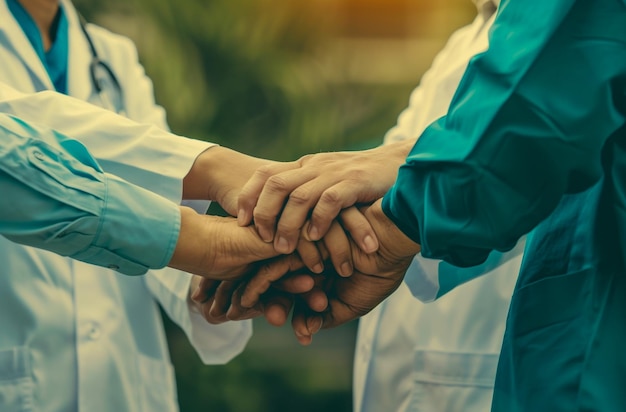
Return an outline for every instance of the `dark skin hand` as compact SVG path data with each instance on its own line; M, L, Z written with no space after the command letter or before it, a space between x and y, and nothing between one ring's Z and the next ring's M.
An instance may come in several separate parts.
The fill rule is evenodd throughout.
M292 326L299 342L306 345L310 343L313 335L321 328L332 328L364 315L376 306L397 289L403 279L404 275L414 256L420 251L420 247L403 234L384 214L379 200L369 207L363 209L364 215L371 224L380 242L380 247L376 253L369 254L363 253L355 243L351 243L354 272L350 277L337 276L335 272L326 271L323 277L318 277L316 281L317 287L326 293L328 300L328 308L323 312L319 313L313 310L301 300L296 300L292 320ZM294 257L283 259L275 259L248 282L241 298L241 306L245 308L253 307L274 282L297 269L297 263L293 263Z

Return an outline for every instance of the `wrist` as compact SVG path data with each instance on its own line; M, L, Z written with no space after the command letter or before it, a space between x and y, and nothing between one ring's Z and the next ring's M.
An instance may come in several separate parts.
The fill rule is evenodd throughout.
M207 149L198 155L191 168L183 180L183 199L213 200L211 191L216 173L219 169L220 160L223 156L223 150L229 150L219 146L212 146Z
M421 246L412 240L401 231L396 225L384 212L382 208L382 199L378 199L368 210L369 214L373 222L377 222L374 228L381 245L381 250L390 257L394 259L412 258L421 251Z
M204 258L205 250L203 246L204 242L203 231L199 229L206 223L201 220L201 216L189 207L179 206L181 220L180 229L178 238L174 252L168 266L194 274L202 274L197 271L204 266L202 262Z

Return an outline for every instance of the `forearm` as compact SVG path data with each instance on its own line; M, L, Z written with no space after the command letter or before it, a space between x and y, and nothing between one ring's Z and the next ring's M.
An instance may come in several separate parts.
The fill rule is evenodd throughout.
M183 181L183 199L202 199L218 201L224 209L232 215L237 215L237 197L242 187L250 178L256 169L263 165L271 163L271 161L246 155L222 146L215 146L206 150L199 155Z
M124 117L74 98L50 91L28 94L19 92L0 82L0 112L14 115L27 122L56 130L83 143L103 169L132 183L154 192L176 203L180 202L182 194L182 181L199 154L209 148L212 144L175 135L153 125L134 122Z
M47 250L82 261L111 268L130 275L142 274L149 268L164 267L173 251L179 228L179 212L175 204L159 196L102 171L97 163L80 143L57 134L47 129L33 127L3 114L0 118L0 182L4 196L0 204L0 234L15 242Z
M505 2L493 31L489 50L472 61L447 115L429 127L420 138L399 173L397 182L385 197L384 210L406 234L421 245L425 256L443 259L462 266L474 265L483 261L492 249L507 250L514 246L519 237L530 230L553 210L563 194L582 190L597 180L601 173L600 152L609 136L623 125L624 118L615 111L611 88L615 78L624 68L624 62L614 57L624 53L623 31L611 30L611 23L605 27L587 26L587 21L611 21L620 18L619 9L599 9L590 1L564 1L532 4ZM609 40L600 47L593 47L585 34L596 30ZM546 85L550 85L550 93L545 92ZM537 12L544 17L539 22Z

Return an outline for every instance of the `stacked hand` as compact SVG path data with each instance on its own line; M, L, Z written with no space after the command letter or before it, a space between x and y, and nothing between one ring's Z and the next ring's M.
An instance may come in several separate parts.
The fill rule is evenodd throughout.
M323 312L304 302L295 305L292 325L299 341L304 344L309 343L313 334L322 326L329 329L366 314L394 291L399 286L414 255L420 252L419 246L404 235L386 218L380 207L380 200L364 210L364 215L372 225L374 232L378 238L381 247L375 252L368 254L359 249L353 241L351 247L354 271L350 277L339 276L332 268L316 278L316 286L327 294L328 306ZM293 273L295 257L275 261L250 279L241 297L241 305L246 308L253 307L273 283L280 279L286 274Z
M397 172L413 142L404 142L362 152L325 153L307 156L295 162L279 163L254 158L223 148L212 148L200 157L185 180L186 198L208 198L219 201L228 213L237 213L237 219L198 215L181 207L182 225L176 252L169 265L204 276L194 281L192 301L210 323L218 323L264 315L271 324L283 325L293 310L292 325L300 342L306 345L321 327L334 327L367 313L397 288L419 246L406 237L382 212L380 199L394 182ZM203 176L209 176L210 184L204 184Z

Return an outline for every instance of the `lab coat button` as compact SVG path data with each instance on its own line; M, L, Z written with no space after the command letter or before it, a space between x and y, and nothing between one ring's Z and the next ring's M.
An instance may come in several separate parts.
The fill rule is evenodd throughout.
M102 333L100 328L98 324L94 322L95 323L92 323L90 328L88 332L88 337L90 340L94 340L94 341L100 338Z
M44 154L39 151L35 151L34 153L33 151L33 155L37 160L42 161L43 161L45 157Z

